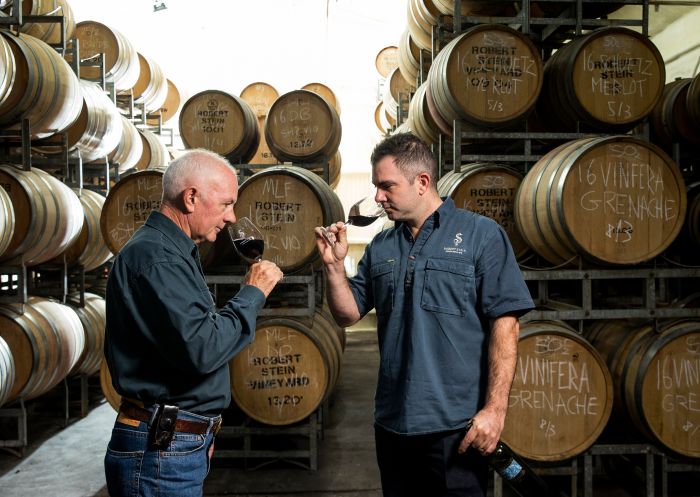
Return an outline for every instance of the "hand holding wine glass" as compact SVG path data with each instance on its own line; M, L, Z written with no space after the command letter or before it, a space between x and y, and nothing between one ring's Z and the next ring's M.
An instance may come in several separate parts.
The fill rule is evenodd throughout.
M375 201L373 197L369 196L364 198L352 205L349 212L348 219L344 224L362 227L368 226L385 214L383 207ZM321 228L322 235L332 247L336 242L335 234L331 231L330 226Z
M227 229L235 249L240 256L251 265L246 275L245 283L259 288L264 294L266 298L284 275L277 265L270 261L262 261L262 256L264 249L264 239L260 231L249 218L244 217L239 219L234 223L228 225Z

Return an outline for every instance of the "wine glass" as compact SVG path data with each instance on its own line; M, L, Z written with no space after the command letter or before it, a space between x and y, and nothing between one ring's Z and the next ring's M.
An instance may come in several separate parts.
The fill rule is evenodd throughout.
M368 226L380 217L386 214L381 204L377 203L371 195L360 200L350 207L348 218L344 225L352 225L360 227ZM336 244L335 237L328 227L322 227L322 232L324 237L332 247Z
M228 224L227 229L234 247L236 251L243 259L252 264L261 260L264 249L264 240L262 234L252 221L247 217L243 217L238 219L235 223Z

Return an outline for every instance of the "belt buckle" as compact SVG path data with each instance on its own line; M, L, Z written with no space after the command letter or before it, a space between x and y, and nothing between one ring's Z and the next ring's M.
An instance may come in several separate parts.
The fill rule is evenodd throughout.
M217 420L214 423L212 427L211 431L214 436L216 436L221 428L222 422L222 418L220 415Z

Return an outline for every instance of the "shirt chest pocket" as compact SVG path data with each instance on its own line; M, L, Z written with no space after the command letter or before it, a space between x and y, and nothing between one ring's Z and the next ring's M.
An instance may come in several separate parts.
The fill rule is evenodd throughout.
M474 266L464 262L442 259L430 259L426 262L424 283L421 298L421 307L426 310L460 316L464 316L473 294L474 280Z
M372 281L372 287L374 298L375 308L378 315L389 313L393 309L394 289L394 279L393 274L394 266L394 262L387 262L376 263L370 269L370 273Z

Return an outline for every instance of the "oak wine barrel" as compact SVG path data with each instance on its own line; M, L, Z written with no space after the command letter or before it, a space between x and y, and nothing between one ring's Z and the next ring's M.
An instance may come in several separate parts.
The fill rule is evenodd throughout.
M237 218L247 216L259 228L265 239L264 259L273 261L286 273L318 262L318 253L315 240L314 228L318 226L326 226L343 218L343 208L337 195L317 174L297 166L273 166L251 176L240 186L237 203L234 208Z
M72 38L75 27L75 21L72 9L66 0L24 0L22 4L22 16L49 16L64 17L65 35L65 40ZM61 40L61 27L59 21L47 23L29 22L24 22L20 27L21 32L39 39L50 44L58 44ZM11 15L14 6L12 1L8 7L3 7L3 11Z
M415 86L420 70L420 49L413 39L410 32L407 29L401 36L399 43L399 54L397 66L401 74L405 80ZM392 72L389 69L389 74Z
M335 108L319 95L308 90L295 90L282 95L275 101L270 109L265 122L265 139L272 153L281 161L300 163L311 163L325 158L329 159L338 149L340 143L342 132L341 122Z
M503 127L524 119L534 106L540 93L543 79L542 62L537 48L527 36L505 25L485 24L468 29L445 46L434 60L428 75L431 96L440 115L449 123L457 120L478 127Z
M398 67L399 61L399 47L392 45L383 48L378 52L375 58L375 67L382 78L386 78L392 71Z
M167 93L164 101L159 108L152 112L156 114L160 114L161 118L161 124L164 124L171 120L179 112L181 104L181 95L176 85L171 80L166 78L167 89ZM158 118L148 117L146 122L150 125L154 126L158 124Z
M409 0L407 3L407 29L411 38L418 48L430 51L432 50L432 36L433 26L437 26L439 22L440 13L435 5L433 0Z
M589 129L610 132L624 132L631 129L650 114L663 92L665 81L665 64L659 51L649 38L630 29L619 27L606 27L577 38L557 50L544 66L544 84L538 104L538 113L548 127L557 130L576 130L579 122L582 130Z
M100 228L100 219L105 197L98 193L91 190L74 188L73 190L79 199L83 209L84 215L83 224L79 235L71 245L56 258L55 262L63 263L64 259L68 267L82 265L85 271L92 271L105 263L112 257L112 253L105 243Z
M693 77L693 78L688 88L686 99L687 108L686 110L689 117L695 125L695 126L700 127L700 72Z
M14 304L0 305L0 335L8 343L13 355L15 366L15 381L7 402L21 398L27 400L42 395L62 381L76 364L84 349L84 333L78 315L69 307L49 299L31 296L25 305Z
M515 196L523 177L519 171L509 166L489 163L476 163L462 166L459 171L451 171L444 175L438 182L438 191L441 196L447 196L453 199L457 207L472 211L492 219L499 223L508 236L516 258L520 260L531 251L525 242L515 222L514 211Z
M0 260L2 259L4 254L11 242L15 231L15 219L14 208L10 196L7 192L4 187L0 186Z
M8 43L14 59L14 78L11 89L0 103L0 126L10 129L19 129L23 118L29 119L31 137L35 139L46 138L67 129L79 116L83 101L79 80L68 64L55 49L39 39L23 34L16 36L8 32L0 32L0 34Z
M1 258L4 260L21 258L25 265L32 266L49 261L64 251L79 236L83 221L83 211L79 199L71 189L54 177L42 170L36 168L26 171L12 165L0 165L0 182L9 194L14 208L15 218L15 230L11 241Z
M75 36L79 42L81 59L86 59L104 52L105 81L114 83L117 92L128 92L134 87L138 80L140 72L140 66L137 51L129 40L117 30L96 21L84 21L76 24ZM87 79L96 80L100 78L99 68L93 67L81 67L81 76Z
M142 160L144 164L149 164L151 160L150 140L148 144L147 154L144 158L144 142L148 139L142 139L142 136L132 121L121 115L122 130L119 142L117 146L108 156L110 163L117 163L120 174L138 165ZM157 145L156 150L160 151L160 155L162 156L163 147ZM162 159L156 158L155 162L162 165Z
M78 151L83 161L90 162L107 156L117 147L122 136L123 128L122 117L114 104L98 84L81 79L80 84L83 99L81 111L76 121L66 129L66 146L70 152ZM43 154L60 154L63 150L62 146L49 145L37 147Z
M205 90L193 96L185 102L180 113L179 121L181 136L186 148L205 148L226 157L232 163L248 163L253 157L259 145L260 137L257 118L250 106L242 99L231 94L217 90Z
M401 102L409 102L412 94L415 90L414 84L407 81L403 76L398 66L390 74L387 78L384 87L383 101L385 109L394 120L398 120L398 109Z
M411 123L415 133L424 141L430 145L438 142L439 138L440 129L431 114L428 105L426 91L428 86L427 81L419 86L409 104L408 119Z
M523 180L516 194L515 205L515 219L518 229L529 246L542 257L553 264L567 264L580 255L593 263L608 265L635 264L652 259L663 251L671 244L682 228L686 210L686 194L684 181L676 164L660 149L654 145L628 136L603 136L568 142L547 153L532 167Z
M161 67L151 58L137 52L140 70L138 78L132 90L135 105L136 104L143 105L147 113L156 111L164 105L168 95L168 85L167 80Z
M650 114L649 119L652 135L652 141L661 145L669 146L676 142L691 144L700 144L700 126L691 120L688 110L688 90L692 81L691 77L676 80L665 85L660 99Z
M519 455L535 461L560 461L572 458L584 452L594 443L607 424L613 407L613 383L607 366L593 346L568 325L560 321L529 321L521 326L515 376L509 397L509 403L502 440Z
M0 408L5 403L8 398L15 381L15 367L11 349L5 340L0 335Z
M279 162L270 149L266 141L264 133L265 120L272 105L279 96L278 92L274 87L267 83L261 82L256 82L248 85L241 91L240 97L250 105L257 117L258 128L260 139L258 147L250 161L251 163L260 164L276 164Z
M341 107L338 99L334 91L328 86L322 83L318 82L311 82L313 83L308 83L301 87L302 90L306 90L315 93L320 96L325 100L335 109L339 117L341 113Z
M77 292L70 294L67 303L76 313L83 327L85 340L83 351L70 374L76 375L85 375L90 376L98 373L103 360L104 336L106 324L106 308L105 299L93 293L84 292L84 306L80 307L80 296Z
M317 409L323 401L333 390L339 375L342 358L342 345L335 328L324 314L315 312L313 319L298 317L278 317L260 318L256 325L256 337L250 345L230 361L231 386L233 399L243 412L257 421L271 425L288 425L304 419Z
M141 143L141 148L142 152L140 157L134 166L134 170L139 170L162 169L166 168L169 162L169 154L166 146L160 139L158 135L148 130L147 129L137 129Z
M151 211L160 208L162 197L162 180L164 169L147 169L142 171L137 171L123 176L109 192L103 206L100 219L100 228L105 243L113 254L117 255L138 228L144 224Z
M628 427L630 423L643 435L681 457L700 459L700 442L693 428L700 425L700 411L697 407L697 398L700 385L700 321L688 319L663 322L657 332L651 323L627 320L616 320L596 322L585 334L605 359L611 371L615 385L615 410L622 416L622 423Z

